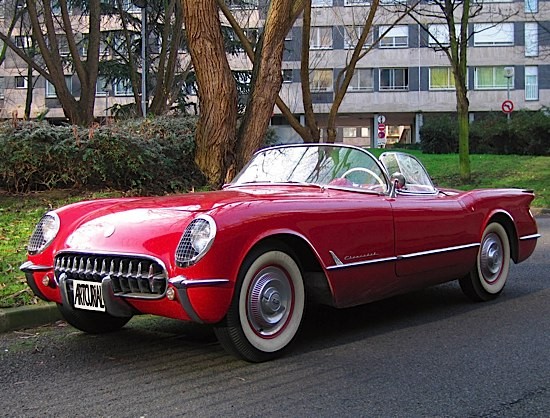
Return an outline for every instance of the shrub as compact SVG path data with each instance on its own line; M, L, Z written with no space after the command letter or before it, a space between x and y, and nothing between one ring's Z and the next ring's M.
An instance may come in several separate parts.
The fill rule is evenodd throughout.
M72 126L52 126L45 122L23 122L14 127L8 123L0 124L0 186L11 192L22 192L58 188L113 188L121 190L133 190L143 193L159 193L183 190L204 185L205 180L194 162L194 136L196 119L192 117L161 117L152 119L131 120L107 126L95 126L89 129Z
M424 153L441 154L454 153L458 152L458 126L456 118L449 115L442 115L440 116L430 116L425 118L425 122L420 130L421 142L421 148Z
M502 113L492 113L484 114L471 123L469 132L470 150L471 154L507 154L530 155L550 155L550 117L544 110L535 112L531 111L521 111L514 113L509 121ZM458 149L458 128L456 118L448 116L432 117L426 117L424 125L420 130L421 138L421 148L423 152L436 154L449 153L456 153Z

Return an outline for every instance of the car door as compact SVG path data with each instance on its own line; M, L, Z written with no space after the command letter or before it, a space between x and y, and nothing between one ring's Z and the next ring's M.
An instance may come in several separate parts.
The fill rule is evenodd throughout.
M397 171L405 176L405 184L390 200L393 214L395 235L396 275L404 280L404 285L410 287L418 287L426 284L440 282L453 278L458 278L468 272L477 252L477 230L473 221L473 213L460 202L458 193L441 193L433 185L430 178L422 165L416 158L404 153L386 153L381 156L381 160L391 173Z

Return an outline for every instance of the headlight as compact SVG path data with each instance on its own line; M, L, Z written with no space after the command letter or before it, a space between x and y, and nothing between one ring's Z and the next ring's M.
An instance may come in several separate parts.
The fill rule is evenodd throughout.
M27 249L30 254L35 254L44 250L52 241L56 236L59 231L60 225L60 221L58 215L54 212L49 212L42 217L42 218L36 226L34 231L29 241Z
M181 267L186 267L194 264L202 258L210 248L216 234L216 225L214 219L207 215L200 215L189 224L181 238L176 251L176 264Z

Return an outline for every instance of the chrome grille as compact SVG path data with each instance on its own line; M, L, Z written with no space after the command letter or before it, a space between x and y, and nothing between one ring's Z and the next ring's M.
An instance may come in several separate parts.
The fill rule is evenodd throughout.
M106 276L111 278L114 293L119 296L152 297L163 295L167 285L167 274L163 266L157 261L146 257L110 254L106 255L75 253L62 253L55 257L54 269L57 279L63 273L67 275L67 279L72 279L96 282L101 282Z

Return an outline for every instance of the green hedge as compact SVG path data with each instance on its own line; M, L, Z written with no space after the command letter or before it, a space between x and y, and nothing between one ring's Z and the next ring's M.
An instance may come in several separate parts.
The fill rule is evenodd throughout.
M206 181L194 163L194 136L196 121L195 117L159 117L161 118L131 120L88 129L65 125L59 126L50 125L46 122L20 122L14 127L11 122L0 123L0 187L10 192L25 192L58 188L111 188L121 190L132 190L142 193L159 193L186 190L204 185Z
M476 154L500 154L539 155L546 156L550 155L550 117L547 109L535 112L531 111L523 111L515 112L509 120L502 114L493 113L482 116L470 124L470 152ZM422 151L426 153L442 154L458 152L458 127L455 115L427 116L425 122L420 131Z

